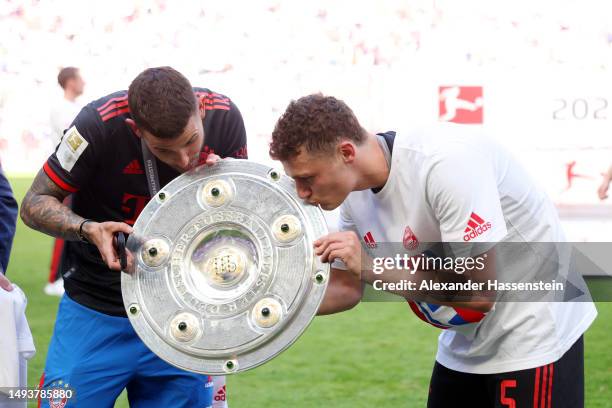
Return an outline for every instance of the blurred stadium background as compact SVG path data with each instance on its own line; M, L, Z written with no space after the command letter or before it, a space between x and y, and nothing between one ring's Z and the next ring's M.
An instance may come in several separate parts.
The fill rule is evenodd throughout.
M518 0L513 2L432 0L328 1L291 2L287 1L131 1L77 2L66 0L14 1L0 0L0 158L19 200L55 144L49 125L50 105L62 95L55 79L61 66L78 66L87 84L81 103L128 86L132 78L148 66L170 65L184 73L193 83L229 95L241 109L247 127L250 158L267 162L267 141L276 120L291 98L318 91L345 99L368 130L377 131L450 120L483 129L513 150L554 199L571 241L610 241L612 218L611 200L600 202L596 193L602 174L612 162L612 4L606 0ZM437 331L418 321L402 303L364 303L349 313L317 319L294 347L265 366L229 379L228 394L231 407L274 406L375 407L424 406L435 351ZM30 362L29 385L36 385L41 374L55 316L58 299L43 294L52 244L50 239L19 224L8 274L29 296L28 317L35 339L38 355ZM598 303L599 317L586 336L586 379L587 407L612 407L612 303ZM123 396L116 406L128 406Z

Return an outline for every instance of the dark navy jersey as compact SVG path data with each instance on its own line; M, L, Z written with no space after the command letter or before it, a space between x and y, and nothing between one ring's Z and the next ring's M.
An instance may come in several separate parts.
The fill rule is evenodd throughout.
M141 140L124 121L131 117L127 100L127 91L120 91L97 100L84 107L64 135L56 150L42 167L46 175L65 191L73 193L72 209L77 215L100 222L117 221L133 225L150 198L148 183L145 174ZM120 272L107 269L95 245L71 241L66 246L64 277L65 290L72 299L86 306L107 314L125 316L122 300L120 282ZM202 163L208 154L214 153L222 157L247 158L246 132L241 114L233 102L227 97L204 88L194 88L195 95L203 101L206 111L203 122L204 134L204 143L200 158ZM164 163L156 159L160 185L163 186L181 174Z
M0 165L0 264L2 269L0 273L6 273L16 228L18 206L13 194L11 187Z

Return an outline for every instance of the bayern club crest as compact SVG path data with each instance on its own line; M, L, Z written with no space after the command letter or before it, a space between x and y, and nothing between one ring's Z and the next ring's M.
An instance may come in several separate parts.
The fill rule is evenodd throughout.
M419 246L419 242L416 236L409 226L406 226L403 236L403 245L405 249L410 250L414 250Z
M69 385L61 380L49 384L51 385L47 389L49 396L48 400L50 408L63 408L67 405L68 401L68 397L66 391L70 390L69 389Z

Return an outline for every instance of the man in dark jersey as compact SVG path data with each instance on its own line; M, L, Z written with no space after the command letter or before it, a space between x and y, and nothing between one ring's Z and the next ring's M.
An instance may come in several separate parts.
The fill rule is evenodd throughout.
M170 67L146 69L136 77L127 91L116 92L86 105L65 133L61 142L36 177L22 204L21 217L28 226L66 241L68 272L64 275L66 295L62 298L41 384L45 387L72 387L76 393L76 401L67 400L68 406L91 407L111 407L123 389L127 388L130 405L134 407L206 407L212 405L211 378L180 370L164 362L147 349L132 329L123 306L120 281L120 264L113 243L114 234L118 232L131 233L133 224L157 187L163 186L184 172L200 164L212 165L220 157L247 158L245 127L240 112L229 98L204 88L193 88L185 77ZM71 193L73 198L72 209L63 205L61 201ZM145 171L145 162L152 171ZM53 401L44 401L45 407Z

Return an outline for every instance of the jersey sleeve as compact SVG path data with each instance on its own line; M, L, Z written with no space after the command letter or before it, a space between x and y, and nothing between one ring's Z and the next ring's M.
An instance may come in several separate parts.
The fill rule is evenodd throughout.
M55 151L48 159L43 168L46 175L62 189L69 192L75 192L85 185L91 177L96 166L96 151L101 147L96 145L101 142L104 130L103 126L96 111L88 106L82 109L63 136Z
M437 159L436 163L432 165L426 179L426 196L435 217L439 223L442 242L494 243L503 239L507 232L493 166L490 161L471 152L466 149L462 149ZM464 255L472 249L465 245L453 245L454 253L460 252Z

